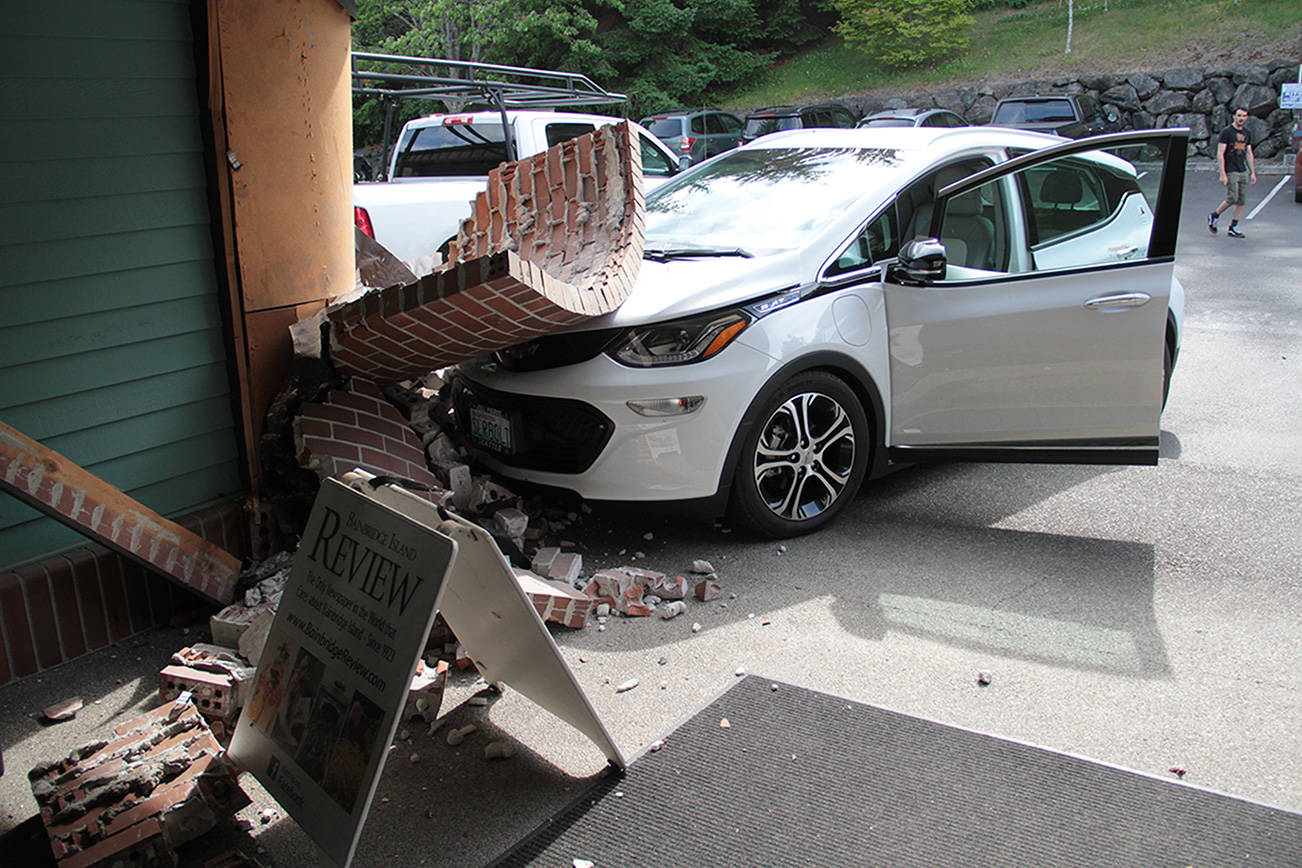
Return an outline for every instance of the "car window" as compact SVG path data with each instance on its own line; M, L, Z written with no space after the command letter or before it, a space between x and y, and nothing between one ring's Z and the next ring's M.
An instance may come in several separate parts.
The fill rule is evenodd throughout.
M695 115L690 120L690 130L692 134L699 135L706 133L705 116L701 115Z
M925 118L920 125L924 127L939 127L948 126L948 125L944 116L939 114L934 114Z
M842 108L836 108L830 111L829 125L841 128L850 128L854 126L855 122L855 116L849 111Z
M722 134L724 131L721 121L721 116L716 114L705 115L705 124L706 132L712 134Z
M893 203L871 220L868 225L842 252L828 270L828 275L836 275L848 272L894 256L901 245L896 209Z
M642 174L648 176L667 177L673 175L677 167L671 163L662 150L654 145L646 136L639 134L640 147L642 162Z
M859 122L858 126L861 128L910 127L914 125L913 121L905 118L889 117L882 117L880 118L868 118Z
M967 123L957 114L946 112L941 115L941 116L949 127L960 127L967 126Z
M591 123L562 122L546 124L545 134L549 147L593 131L596 127Z
M1024 168L1005 179L995 179L946 203L940 235L947 248L947 259L958 268L949 272L949 279L986 276L990 271L1049 271L1147 258L1153 226L1153 207L1160 182L1162 154L1153 145L1139 144L1066 156ZM1021 208L1000 207L1000 200L1013 188L1021 201ZM991 221L994 241L987 247L981 239L989 234L982 221Z
M436 177L486 174L502 162L508 160L502 124L496 123L447 123L417 128L406 133L397 145L393 177Z
M778 131L785 130L797 129L801 126L799 117L793 116L770 116L749 117L746 122L745 135L752 138Z
M660 118L652 118L642 121L642 125L648 129L652 134L660 138L675 138L682 135L682 119L677 117L662 117Z
M725 114L721 114L716 116L719 120L722 128L724 132L735 133L741 130L742 124L741 120L733 115Z

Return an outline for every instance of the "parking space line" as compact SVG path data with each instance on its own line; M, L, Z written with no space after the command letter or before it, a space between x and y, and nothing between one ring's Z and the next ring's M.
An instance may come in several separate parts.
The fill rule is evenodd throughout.
M1258 205L1247 215L1246 220L1252 220L1260 210L1267 205L1280 189L1288 182L1292 179L1292 175L1286 175Z

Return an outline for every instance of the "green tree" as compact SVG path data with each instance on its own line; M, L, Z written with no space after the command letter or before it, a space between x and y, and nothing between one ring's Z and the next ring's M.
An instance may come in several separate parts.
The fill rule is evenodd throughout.
M972 0L832 0L842 16L836 29L850 45L857 46L891 68L902 68L932 65L962 54L968 47L973 20L968 12Z

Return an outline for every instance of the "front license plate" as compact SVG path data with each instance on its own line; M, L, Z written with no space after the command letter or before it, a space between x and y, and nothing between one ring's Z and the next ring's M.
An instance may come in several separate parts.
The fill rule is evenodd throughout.
M498 452L511 453L515 451L516 445L510 418L500 410L473 403L470 407L470 432L473 439L481 445Z

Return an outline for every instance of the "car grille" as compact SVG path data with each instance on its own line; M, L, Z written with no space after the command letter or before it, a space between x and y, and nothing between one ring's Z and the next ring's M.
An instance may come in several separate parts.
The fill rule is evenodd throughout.
M466 440L508 466L557 473L581 473L591 466L612 436L615 424L596 408L578 400L517 395L493 390L459 376L452 381L453 405L458 433ZM517 441L512 452L506 453L478 442L471 436L469 420L471 403L501 411L509 418Z
M495 359L503 369L520 372L542 370L588 361L601 353L623 329L609 329L595 331L543 336L495 353Z

